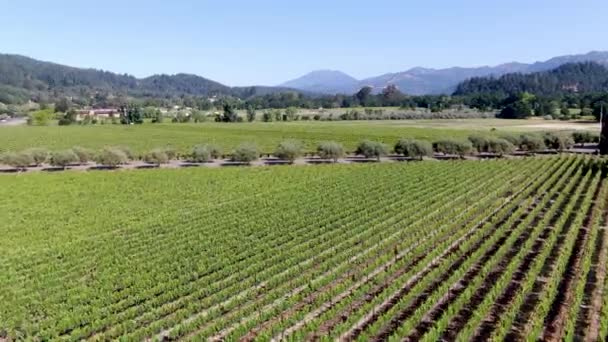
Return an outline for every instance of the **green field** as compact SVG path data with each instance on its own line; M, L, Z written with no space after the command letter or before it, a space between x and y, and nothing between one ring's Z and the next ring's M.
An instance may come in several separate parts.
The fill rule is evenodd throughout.
M494 127L497 132L539 131L553 129L568 129L567 123L530 120L469 119L459 120L363 121L339 122L243 123L239 124L219 123L185 124L146 124L139 126L105 125L88 126L10 127L0 127L0 152L9 150L16 151L31 147L43 147L53 150L69 148L76 146L99 148L106 146L127 146L138 152L160 147L169 146L188 153L193 145L210 142L220 145L227 153L242 142L255 142L264 153L273 152L278 143L284 139L293 138L303 141L307 149L312 151L320 141L334 140L343 143L347 149L353 150L362 139L378 140L387 143L391 146L399 139L404 137L417 139L432 140L447 138L465 138L473 132L490 133ZM591 124L582 127L593 127ZM536 127L541 124L545 126Z
M608 278L597 278L606 271L608 238L606 224L608 185L593 158L557 157L489 161L423 162L295 167L152 170L101 172L36 173L0 176L0 339L65 340L122 340L164 339L287 340L321 339L372 340L402 337L418 340L504 338L543 337L608 336ZM561 329L556 333L547 329L551 323Z

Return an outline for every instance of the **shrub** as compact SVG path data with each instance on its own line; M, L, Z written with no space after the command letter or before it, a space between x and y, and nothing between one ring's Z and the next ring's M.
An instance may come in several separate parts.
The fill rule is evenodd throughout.
M499 138L503 139L509 142L513 145L516 146L520 146L521 144L522 138L521 140L521 135L517 135L513 134L504 133L499 135Z
M50 163L51 165L64 168L70 165L70 164L77 163L79 160L78 156L71 150L65 150L61 151L56 151L51 154Z
M365 140L360 142L357 148L356 154L365 156L367 158L376 158L380 161L380 157L387 155L388 149L385 144L378 142Z
M462 157L472 151L472 144L468 141L459 141L447 139L445 140L441 140L434 143L433 146L436 152L453 155L457 155Z
M120 146L113 148L122 151L125 155L128 161L129 160L133 160L137 159L136 156L136 155L130 147L124 146Z
M543 137L544 142L547 147L553 149L560 151L570 148L574 143L572 136L570 134L560 133L546 132Z
M300 141L294 140L287 140L280 143L277 148L275 152L275 156L281 159L288 160L291 164L296 159L302 155L302 145Z
M433 153L432 145L429 142L409 139L400 139L396 144L394 149L396 153L409 157L422 159L422 157L427 156L431 156Z
M501 138L490 138L488 141L488 146L487 148L488 152L494 153L502 156L504 154L511 153L515 150L515 146L513 144L506 140Z
M14 153L10 152L2 155L2 163L13 167L19 169L24 169L34 164L33 157L28 153L24 152Z
M238 162L249 163L253 161L258 159L259 155L258 149L255 144L247 143L243 143L237 147L234 151L232 155L232 160Z
M84 164L88 163L91 159L93 159L95 153L92 150L78 146L72 148L72 151L77 155L79 163Z
M335 162L344 155L344 150L343 146L339 143L332 141L323 142L318 145L317 151L320 157L324 159L331 159Z
M24 152L28 154L32 157L33 163L34 165L38 166L44 163L48 160L49 156L49 151L43 148L32 148L25 151Z
M572 136L574 143L582 145L586 143L590 143L599 142L599 135L593 134L591 132L585 131L577 131L572 133Z
M153 149L144 155L144 160L146 163L158 165L168 163L170 159L166 152L165 153L165 149Z
M544 150L546 147L543 139L541 136L534 134L522 134L520 137L520 142L519 146L522 150L531 152Z
M118 165L126 163L129 159L125 152L118 148L105 148L99 152L95 157L95 161L100 165L110 167L117 167Z
M172 147L166 147L163 149L158 149L163 152L164 152L168 159L171 160L177 159L178 155L178 153L176 149Z
M195 162L206 162L211 160L220 158L222 153L221 149L217 145L209 144L202 144L194 146L191 156Z
M488 152L489 146L489 142L490 138L484 136L478 135L473 135L468 137L468 139L471 143L473 148L478 152Z

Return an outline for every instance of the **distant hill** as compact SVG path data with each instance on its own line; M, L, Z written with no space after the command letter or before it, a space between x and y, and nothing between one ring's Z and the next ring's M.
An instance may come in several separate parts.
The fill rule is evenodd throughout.
M295 79L285 82L279 86L302 90L310 92L328 94L334 94L338 93L347 94L351 94L359 90L359 81L356 79L340 71L330 70L317 70Z
M589 61L608 66L608 52L601 52L595 51L586 54L555 57L546 61L530 64L513 62L494 66L487 66L472 68L457 67L442 69L434 69L417 67L403 72L390 73L361 80L354 87L351 80L345 82L340 74L335 74L324 72L319 76L314 73L309 74L295 80L283 84L298 89L310 89L312 83L317 92L328 94L340 93L340 89L350 91L344 93L352 93L350 86L358 89L364 86L371 86L375 92L379 92L389 84L394 84L404 93L412 95L437 94L443 93L448 94L453 92L458 84L464 80L476 77L493 76L497 77L510 73L529 73L550 70L567 63L585 62ZM340 87L335 85L340 83Z
M552 70L535 72L527 74L515 73L506 74L499 77L475 77L460 83L455 90L454 95L469 95L482 93L503 96L515 95L524 92L529 92L537 95L550 96L562 95L569 93L590 93L608 91L608 68L596 62L580 62L578 63L569 63L561 65Z
M32 99L36 101L45 101L62 96L67 96L77 98L91 98L97 96L123 96L165 98L179 97L184 95L201 96L228 95L243 98L277 92L292 91L296 90L282 87L267 87L263 86L241 87L230 87L203 77L191 74L157 75L139 79L127 74L119 74L101 70L93 69L76 68L49 62L41 61L18 55L0 54L0 103L22 103Z

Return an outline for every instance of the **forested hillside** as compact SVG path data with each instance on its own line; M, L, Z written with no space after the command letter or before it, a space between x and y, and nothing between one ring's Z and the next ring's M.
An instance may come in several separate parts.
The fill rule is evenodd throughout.
M229 87L220 83L195 75L188 74L166 75L156 75L141 79L128 75L93 69L76 68L53 63L40 61L27 57L16 55L0 54L0 102L7 104L14 104L23 103L29 100L36 102L53 102L62 97L70 97L75 103L85 105L95 102L103 102L113 98L126 97L171 99L186 96L200 96L204 97L219 96L232 96L243 98L290 90L286 88L253 86L249 87Z
M529 92L536 95L551 96L573 93L586 93L599 92L608 90L608 69L601 65L591 62L585 62L583 63L571 63L560 66L550 71L538 72L530 74L513 73L504 75L498 78L490 77L480 77L472 78L459 84L454 94L457 95L468 95L482 93L494 93L500 95L512 95L524 92Z

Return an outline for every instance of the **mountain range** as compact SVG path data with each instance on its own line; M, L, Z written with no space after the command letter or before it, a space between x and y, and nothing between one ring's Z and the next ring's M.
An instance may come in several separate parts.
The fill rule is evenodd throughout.
M473 68L456 67L444 69L433 69L418 67L402 72L390 73L361 80L356 79L340 71L324 70L316 71L274 87L270 86L231 87L203 77L184 73L173 75L155 75L141 79L130 75L94 69L77 68L38 60L23 56L10 54L0 54L0 102L6 104L24 103L30 100L41 102L51 102L60 97L68 97L83 104L124 96L141 98L172 99L188 96L206 97L215 96L232 96L246 99L254 96L297 91L309 95L336 94L353 94L364 86L369 86L377 93L390 84L396 85L403 93L412 95L452 93L459 83L472 78L485 77L498 77L506 74L515 73L527 74L550 70L565 64L589 61L608 66L608 52L595 51L586 54L555 57L546 61L529 64L521 63L507 63L492 67L488 66Z
M471 78L490 76L498 77L510 73L531 73L550 70L567 63L588 62L594 62L604 65L608 65L608 52L593 51L586 54L560 56L544 61L529 64L514 62L502 64L495 66L486 66L469 68L459 67L436 69L417 67L402 72L390 73L374 77L358 80L343 72L331 70L324 70L314 71L296 79L280 84L282 86L315 93L330 94L342 93L350 94L365 86L371 86L375 92L379 92L388 85L394 84L404 93L412 95L437 94L451 94L459 83Z

